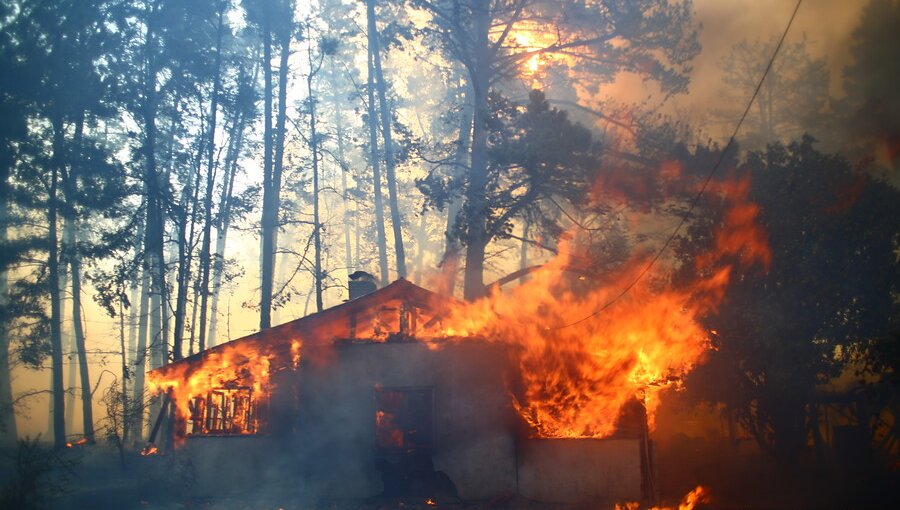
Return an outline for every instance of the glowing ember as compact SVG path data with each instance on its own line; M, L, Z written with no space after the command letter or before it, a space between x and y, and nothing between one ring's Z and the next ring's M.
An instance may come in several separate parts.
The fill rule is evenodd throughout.
M86 438L82 438L77 441L73 443L69 442L65 443L67 448L72 448L76 446L80 446L84 445L88 443L88 439Z
M427 499L425 502L426 505L431 506L435 506L438 504L432 499Z
M142 456L147 456L154 455L158 453L158 449L155 445L151 444L149 444L143 448L140 452L141 457Z
M702 486L697 487L685 495L677 507L654 506L647 510L694 510L698 504L707 504L711 502L711 498L709 489ZM629 502L622 504L617 504L614 510L640 510L640 504L636 502Z

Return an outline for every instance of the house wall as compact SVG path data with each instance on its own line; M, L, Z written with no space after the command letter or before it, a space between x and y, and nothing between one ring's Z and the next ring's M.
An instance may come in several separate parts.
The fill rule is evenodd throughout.
M420 343L354 344L336 348L332 362L321 366L303 366L300 372L300 420L298 437L307 486L314 489L319 497L365 497L379 494L382 490L381 475L375 465L374 392L376 388L432 388L434 401L434 470L444 472L455 485L460 497L466 499L484 499L515 489L515 446L511 425L514 415L503 379L507 353L502 346L472 342L446 345L434 350Z
M367 498L383 492L381 473L375 465L375 388L431 388L433 392L433 468L444 473L454 484L460 498L468 500L488 499L503 493L518 493L531 500L545 502L608 502L641 499L641 467L640 440L631 438L596 440L592 439L536 440L516 438L522 424L511 405L508 389L508 352L505 346L480 342L448 343L437 349L413 342L380 344L358 343L334 347L329 353L303 353L308 361L297 371L284 371L272 375L275 386L270 403L270 435L245 437L202 437L186 439L187 449L197 470L199 492L215 494L235 490L263 491L269 488L295 493L304 500Z
M526 498L534 501L567 503L600 502L611 503L642 500L640 439L532 439L521 442L518 451L518 492Z

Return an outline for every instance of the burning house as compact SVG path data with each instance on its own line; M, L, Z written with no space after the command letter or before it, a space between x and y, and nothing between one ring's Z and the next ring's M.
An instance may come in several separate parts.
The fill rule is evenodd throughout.
M642 404L632 397L610 421L614 429L592 434L565 434L539 427L541 409L526 404L535 398L522 371L527 344L462 334L447 324L447 316L458 303L401 279L380 289L359 280L352 283L351 300L318 313L241 338L156 369L150 376L153 386L166 394L174 414L174 446L185 451L197 469L200 487L216 490L276 486L297 491L310 498L363 498L381 494L424 497L453 494L466 500L517 494L535 501L560 502L637 500L649 497L653 488L646 413ZM563 392L562 398L579 399L579 394Z

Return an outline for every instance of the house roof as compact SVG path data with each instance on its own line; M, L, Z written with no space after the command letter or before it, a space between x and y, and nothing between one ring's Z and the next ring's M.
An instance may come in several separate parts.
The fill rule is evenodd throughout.
M236 339L215 346L200 352L165 365L154 370L166 371L179 365L197 362L212 354L229 348L241 343L252 343L257 342L268 343L285 342L285 348L290 348L290 342L295 339L302 339L305 345L330 342L353 316L364 314L380 304L391 300L400 299L418 308L435 309L441 305L451 302L453 298L440 295L401 278L392 283L363 296L345 302L316 313L303 317Z

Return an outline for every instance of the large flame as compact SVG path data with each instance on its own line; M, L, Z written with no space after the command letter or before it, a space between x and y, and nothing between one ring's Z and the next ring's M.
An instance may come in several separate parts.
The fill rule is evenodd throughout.
M299 362L301 342L295 339L290 345L290 353L285 353L275 349L280 346L266 344L259 341L237 342L222 345L213 350L202 353L200 358L189 363L172 364L149 373L149 386L151 390L168 392L174 404L179 422L193 428L186 433L204 433L197 407L206 404L211 395L217 395L230 404L233 415L229 418L230 429L221 433L251 434L261 429L263 416L256 410L268 401L271 390L270 375L272 371L294 366ZM241 412L234 412L239 407Z
M724 200L728 205L711 250L696 257L698 280L675 286L666 259L639 254L606 275L591 266L589 252L575 232L559 245L559 255L531 274L526 282L504 293L497 287L486 297L469 304L447 299L442 310L412 310L396 295L366 315L355 315L349 330L345 318L320 317L322 323L307 333L323 346L336 338L360 338L377 341L415 337L435 348L457 341L485 341L507 343L518 367L509 387L513 404L536 437L605 437L614 433L627 405L637 399L644 403L651 429L660 392L677 384L711 349L710 334L700 320L719 306L732 276L755 265L768 266L770 258L766 235L756 223L760 208L748 200L749 180L713 184L708 194L714 200ZM188 360L155 370L150 374L150 388L169 392L181 423L192 428L179 433L256 433L263 427L264 413L256 411L267 403L272 389L271 372L299 366L303 343L297 339L274 342L263 335L222 345Z
M495 289L489 296L475 302L452 306L443 324L446 336L510 343L516 347L522 390L514 393L514 405L538 437L605 437L613 433L626 404L636 398L644 400L651 428L660 390L675 385L710 349L710 333L703 328L699 320L718 306L736 266L747 267L755 263L768 264L770 258L765 234L755 223L760 209L747 201L749 181L720 186L732 204L725 216L726 223L718 230L714 249L695 260L705 277L688 285L674 287L661 264L651 265L645 256L632 258L613 278L601 279L585 266L586 255L573 240L562 243L559 255L530 276L528 281L505 293Z

